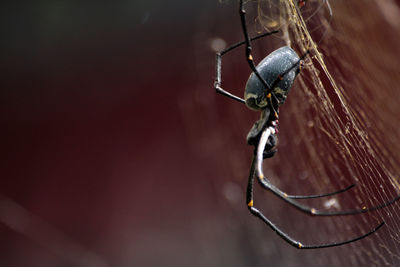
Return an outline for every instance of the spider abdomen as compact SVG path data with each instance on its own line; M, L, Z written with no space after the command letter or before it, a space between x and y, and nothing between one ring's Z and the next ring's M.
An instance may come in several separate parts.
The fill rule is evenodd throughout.
M265 81L267 82L269 86L273 86L272 92L274 93L278 101L278 105L282 105L285 101L292 85L297 75L300 71L299 62L299 57L295 51L286 45L272 52L259 63L256 68ZM260 80L253 72L250 76L246 84L244 98L246 104L250 109L257 110L265 109L268 105L267 94L269 93L267 89Z

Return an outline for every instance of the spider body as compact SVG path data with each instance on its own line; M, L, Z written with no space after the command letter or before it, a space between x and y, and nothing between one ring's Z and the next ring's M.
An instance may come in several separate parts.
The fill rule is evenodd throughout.
M284 103L292 85L297 75L300 71L300 65L298 63L300 59L296 52L292 49L290 47L284 46L272 52L259 63L256 68L267 84L271 86L271 93L274 93L276 104L275 102L276 108ZM245 89L244 98L246 106L253 110L260 110L268 108L269 102L267 96L270 93L254 72L252 72L247 82ZM276 78L280 76L280 80ZM285 75L281 76L283 72Z

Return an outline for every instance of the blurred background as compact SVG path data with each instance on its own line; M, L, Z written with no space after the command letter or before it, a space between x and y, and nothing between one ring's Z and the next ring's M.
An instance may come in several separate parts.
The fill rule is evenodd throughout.
M382 214L358 215L354 218L310 218L256 186L256 198L266 214L289 234L305 243L325 243L347 239L366 232L384 219L388 225L374 236L347 246L323 250L300 251L291 247L249 213L245 204L245 188L253 149L245 144L245 136L259 114L216 94L213 88L216 50L242 40L237 1L172 1L150 0L145 1L98 1L94 2L36 1L2 3L0 9L1 60L0 99L1 146L0 213L0 266L10 267L27 266L267 266L400 266L400 252L397 225L399 206L395 204ZM348 101L356 107L366 134L370 134L373 150L386 152L378 155L379 160L388 163L381 168L394 172L399 170L399 108L400 1L340 1L331 1L333 17L320 47L328 62L328 68L344 89L364 95L346 95ZM326 181L306 172L324 161L323 155L304 155L304 147L319 138L297 136L296 128L308 128L294 118L304 115L298 109L308 93L295 84L293 92L281 112L280 142L279 151L266 172L277 185L290 192L301 194L332 191L355 182L351 175L338 177L333 169ZM223 60L223 87L241 96L245 82L250 72L243 56L243 50L237 49ZM272 37L257 48L258 58L285 44L280 37ZM381 183L368 187L393 197L392 184L382 172ZM359 204L347 193L348 207ZM321 11L326 18L327 8L324 4ZM364 97L370 101L356 101Z

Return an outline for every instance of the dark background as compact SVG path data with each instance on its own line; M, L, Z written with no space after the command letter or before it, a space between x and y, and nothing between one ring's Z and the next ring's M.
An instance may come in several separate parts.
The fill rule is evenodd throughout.
M245 134L259 115L216 94L213 89L215 54L209 45L214 38L221 37L229 44L242 39L236 3L220 3L216 0L198 1L102 1L79 3L64 1L35 1L0 4L0 72L1 173L0 186L0 265L5 267L30 266L317 266L359 265L363 252L350 259L339 259L338 255L344 255L346 248L304 252L293 249L249 214L245 205L244 192L252 151L245 143ZM306 217L290 208L271 196L267 199L270 217L294 236L305 239L312 230L304 223L296 224ZM240 95L249 71L239 52L224 61L224 85ZM340 1L333 7L334 13L349 16L356 6ZM335 239L335 228L330 233L314 233L316 243ZM270 50L283 42L273 39L263 47ZM389 25L376 26L376 31L390 31ZM281 128L283 140L292 133ZM283 144L282 150L289 153L291 149ZM322 228L326 219L321 219L318 227ZM376 5L368 5L376 12ZM367 251L370 243L363 243ZM286 125L291 123L287 116ZM396 119L399 113L393 112Z

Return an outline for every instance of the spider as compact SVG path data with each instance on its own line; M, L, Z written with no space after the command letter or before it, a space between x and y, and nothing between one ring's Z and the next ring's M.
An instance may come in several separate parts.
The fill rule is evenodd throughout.
M263 174L262 165L263 160L274 156L276 152L275 146L277 141L278 109L285 102L291 87L301 70L302 60L311 52L307 50L300 58L295 51L286 45L274 51L267 56L256 66L251 53L252 49L251 42L258 39L280 32L276 31L269 32L250 38L248 34L246 23L246 12L244 8L243 0L240 0L239 11L244 40L227 48L216 54L216 79L214 85L216 92L244 104L250 109L261 112L261 117L253 126L247 136L247 144L254 146L254 156L251 164L246 193L246 203L250 213L259 218L289 244L298 249L313 249L333 247L351 243L364 238L374 233L386 223L383 221L367 233L344 241L321 244L315 244L305 245L291 237L273 223L260 211L254 207L253 192L253 187L255 176L262 187L268 190L304 213L314 216L325 216L352 215L365 213L386 207L399 200L400 195L388 202L368 208L340 211L330 211L318 210L299 203L296 199L305 199L327 197L347 191L355 186L354 184L340 190L331 193L311 195L291 195L282 191L271 183ZM243 99L221 88L221 72L222 56L245 44L246 60L252 72L246 84ZM298 1L304 3L306 1Z

